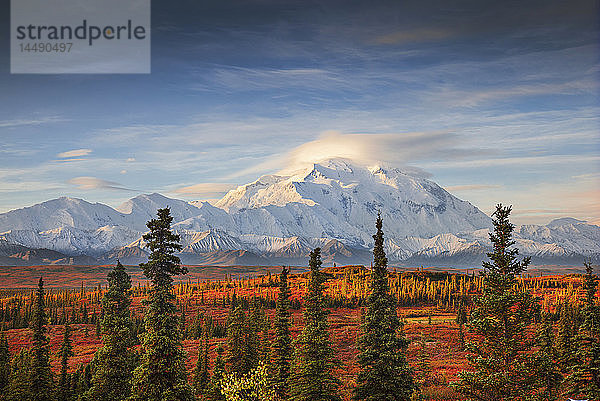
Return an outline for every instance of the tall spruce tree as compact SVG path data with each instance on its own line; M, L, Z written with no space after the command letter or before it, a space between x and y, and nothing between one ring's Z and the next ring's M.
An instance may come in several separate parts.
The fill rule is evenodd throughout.
M57 399L60 401L68 401L71 397L71 387L70 378L68 374L68 359L74 355L72 345L70 325L66 321L64 328L63 339L60 348L61 368L59 382L57 390Z
M141 362L134 371L132 383L132 394L129 400L149 400L153 401L172 400L193 400L192 387L188 384L185 366L185 355L180 338L179 325L173 290L173 276L187 273L187 268L180 265L180 259L173 254L181 249L179 236L171 232L172 217L168 207L157 211L158 218L150 220L147 224L150 232L142 236L151 252L148 262L140 264L146 277L152 281L148 300L146 301L147 309L144 319L145 332L142 336L142 349Z
M456 388L470 400L480 400L499 401L521 399L535 393L536 371L530 352L534 344L527 331L539 311L537 300L528 292L517 287L516 275L523 273L530 262L529 257L519 262L517 249L511 248L514 243L512 236L514 225L508 221L511 209L498 204L493 215L494 231L489 235L494 251L486 255L492 260L484 263L482 296L477 297L467 326L475 336L475 340L467 345L467 349L471 354L469 358L472 370L459 373L459 382L455 383Z
M223 395L221 391L221 382L225 375L225 364L223 358L224 350L221 344L219 343L216 349L217 356L216 357L212 375L209 385L208 390L204 398L207 401L225 401L225 397Z
M376 224L377 233L373 236L375 243L373 252L374 258L371 283L371 293L368 298L366 311L361 328L362 334L359 339L358 344L360 352L358 359L360 369L357 379L357 386L354 391L354 400L384 401L390 400L409 400L416 386L412 375L412 371L406 359L406 353L409 343L402 331L402 324L397 315L396 307L397 303L395 298L391 295L388 282L387 259L384 250L384 235L382 229L382 220L379 214Z
M289 399L295 401L337 401L341 399L337 392L339 385L339 380L333 376L333 371L336 361L328 332L328 324L327 317L329 313L325 308L323 293L324 274L319 270L322 265L320 247L310 253L308 291L305 298L303 330L296 340L296 349L294 354L293 371Z
M250 308L246 321L245 346L244 359L245 371L249 372L258 366L260 359L260 352L261 344L259 335L261 331L265 316L263 311L254 301Z
M566 394L573 396L583 396L593 400L600 399L600 305L597 304L597 299L596 295L598 283L598 278L594 275L592 263L585 261L586 272L584 282L585 295L584 305L582 309L583 321L575 337L574 348L574 361L566 378Z
M208 354L209 350L209 328L205 319L203 326L200 342L198 349L198 358L193 379L194 387L197 395L201 396L207 392L210 380L209 371L209 358Z
M103 317L101 324L101 328L103 344L96 352L94 357L95 369L91 381L91 386L88 392L89 398L97 401L120 400L126 399L131 394L131 382L135 356L129 347L133 345L132 326L130 315L131 295L130 291L132 286L130 277L121 263L118 260L116 266L107 274L108 288L101 301Z
M0 334L0 394L5 394L5 391L9 383L10 371L10 365L11 367L10 359L10 355L8 343L7 338L3 330ZM0 399L2 398L0 395Z
M534 356L537 370L536 376L537 380L536 386L537 390L534 397L530 398L542 401L552 401L558 399L559 392L559 388L562 378L560 367L556 362L558 359L558 353L554 344L553 339L554 335L552 322L549 314L544 314L537 329L536 338L536 344L538 349Z
M30 382L31 372L31 351L23 347L12 359L8 387L6 394L6 400L11 401L16 401L33 400Z
M284 266L279 276L279 292L276 304L275 321L275 338L273 343L271 359L272 367L272 380L277 396L282 400L286 400L289 392L289 386L290 368L293 355L291 329L290 301L291 291L288 284L288 276L289 270Z
M230 373L236 373L240 375L247 373L250 369L246 363L246 314L240 305L233 307L230 311L228 318L227 337L226 341L227 345L226 363Z
M36 300L32 323L33 336L32 340L33 344L31 354L31 367L30 384L32 400L39 401L53 400L55 396L54 390L53 375L50 365L50 359L49 340L46 331L47 317L45 309L45 294L43 284L43 279L40 277L36 294Z
M554 343L557 354L558 365L563 375L567 376L574 365L578 362L576 358L576 345L575 337L578 331L579 321L580 316L579 309L570 302L564 301L557 305L558 322L557 327L557 334ZM562 384L563 389L569 386L565 380Z

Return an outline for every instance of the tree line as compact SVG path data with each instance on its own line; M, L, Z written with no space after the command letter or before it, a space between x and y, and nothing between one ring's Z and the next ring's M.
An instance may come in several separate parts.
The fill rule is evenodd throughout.
M255 297L251 302L234 292L228 301L229 310L225 327L219 328L210 316L196 316L193 335L200 338L196 365L190 378L186 369L182 338L190 333L186 320L185 305L177 305L172 277L188 272L175 253L181 249L178 235L172 233L170 210L158 209L158 217L146 223L150 231L143 237L150 251L149 261L140 265L151 284L145 290L143 329L136 332L131 310L133 287L125 268L119 262L108 275L108 287L101 299L101 313L96 317L102 341L91 362L69 374L68 361L73 356L70 321L66 318L60 351L60 373L56 378L50 366L46 297L41 277L29 315L33 346L10 356L5 333L0 334L0 398L6 400L262 400L341 400L339 393L340 380L335 375L338 360L330 339L328 299L324 284L328 276L322 269L320 248L311 251L303 304L303 326L295 340L291 333L292 292L288 269L283 268L277 280L269 276L266 288L277 287L274 321L266 317L263 304ZM476 282L481 292L468 303L465 297L453 298L462 345L469 355L469 366L452 386L468 400L555 400L567 395L600 399L600 308L597 302L597 278L590 263L585 263L584 299L578 304L563 302L552 312L542 309L542 300L518 280L529 264L529 258L520 259L512 238L513 225L508 220L512 208L498 205L493 216L494 229L490 236L493 247ZM354 400L418 400L424 397L421 391L425 358L411 368L407 359L408 340L397 312L400 302L384 250L383 222L378 215L374 237L373 265L368 275L368 289L361 304L363 311L357 345L359 370L353 392ZM217 346L214 358L210 357L210 338L226 336ZM456 279L448 278L448 285L461 286Z

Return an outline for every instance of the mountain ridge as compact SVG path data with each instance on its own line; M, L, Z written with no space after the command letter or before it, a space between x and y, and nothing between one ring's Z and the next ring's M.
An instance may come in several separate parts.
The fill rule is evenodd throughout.
M471 263L475 260L483 260L489 247L488 233L491 228L491 218L469 203L454 196L431 180L412 172L381 165L370 167L357 165L345 159L332 159L286 175L265 175L250 183L236 187L214 204L206 202L188 202L167 197L157 193L138 195L116 208L75 198L62 197L0 214L0 241L30 249L46 249L61 253L66 257L89 258L106 263L122 258L132 262L143 261L146 256L141 238L146 229L145 222L155 217L156 209L169 206L174 220L173 229L180 234L183 248L180 256L184 262L236 264L240 262L266 264L305 263L310 249L320 245L324 250L324 259L329 263L369 263L373 226L377 213L381 212L384 222L386 252L391 262L400 263L442 262ZM544 261L584 258L600 259L600 228L572 218L561 218L544 225L523 225L516 228L515 239L522 254Z

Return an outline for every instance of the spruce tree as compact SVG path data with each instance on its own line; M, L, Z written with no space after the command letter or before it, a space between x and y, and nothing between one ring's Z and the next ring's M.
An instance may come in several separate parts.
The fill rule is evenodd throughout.
M556 362L558 359L558 353L553 341L554 336L551 318L548 314L544 314L537 330L536 337L536 343L538 350L534 355L537 372L536 376L537 380L536 386L537 390L535 395L537 400L542 401L558 400L559 388L562 378L560 367Z
M61 367L59 382L57 392L58 400L62 401L66 401L70 400L70 379L68 373L68 359L74 355L71 338L71 330L67 321L64 327L63 339L60 347Z
M592 399L600 399L600 307L596 301L596 295L598 283L598 279L594 274L591 262L585 262L586 272L584 280L585 297L584 304L582 311L583 317L583 321L575 338L574 362L566 378L566 395L582 396Z
M402 331L402 324L397 315L396 307L397 303L395 298L391 295L388 282L387 259L384 249L384 235L382 229L382 220L379 214L376 224L377 233L373 236L375 243L373 252L374 260L371 282L371 293L368 298L366 311L361 328L362 334L359 339L358 344L360 352L358 359L360 369L357 379L357 386L354 391L354 400L384 401L391 400L409 400L415 388L412 371L407 362L406 353L409 343Z
M513 400L528 396L533 393L537 378L535 368L530 353L534 343L527 335L527 330L539 312L539 306L531 294L517 287L516 275L523 273L530 262L529 257L519 262L517 248L511 248L514 243L512 236L514 225L508 220L512 208L498 204L493 215L494 231L489 235L494 251L486 255L492 260L483 263L483 293L475 299L474 307L469 320L468 327L476 336L473 342L467 344L467 349L470 353L469 360L473 370L460 372L456 388L470 400L487 400L494 401Z
M8 343L7 338L3 330L0 334L0 394L4 394L7 387L9 383L10 371L10 365L11 367L10 359L10 355Z
M275 321L275 338L273 344L271 360L272 366L272 378L277 396L282 400L286 400L289 392L289 384L290 368L293 355L290 315L290 301L291 291L288 284L288 276L289 270L284 266L279 276L279 292L276 304Z
M464 304L465 303L461 300L458 311L457 310L457 315L455 320L459 327L459 342L462 350L463 349L464 349L465 344L464 329L464 325L468 322L467 313Z
M45 298L42 278L40 277L36 294L36 300L32 323L33 335L33 344L31 354L31 372L30 381L32 400L37 401L49 401L54 399L54 391L53 374L50 365L50 359L49 340L46 332L47 316L45 310Z
M245 374L249 371L245 363L246 341L246 315L240 304L231 309L228 317L227 336L226 341L227 347L226 360L225 360L229 373Z
M224 349L220 343L216 349L217 356L216 357L212 376L209 385L208 390L204 398L208 401L225 401L225 397L223 395L221 391L221 381L225 374L225 364L223 358Z
M128 349L132 345L132 324L130 316L131 294L131 280L121 263L118 260L116 266L107 274L108 288L101 301L103 316L101 327L103 344L96 352L94 357L95 369L91 381L91 386L88 392L89 398L97 401L120 400L126 399L131 394L131 382L134 359L133 352Z
M140 264L145 276L151 280L149 297L146 302L147 310L144 318L145 332L142 336L142 349L141 362L135 370L133 375L131 400L148 400L152 401L173 400L193 400L193 391L187 380L187 374L185 368L185 355L180 338L179 324L173 291L173 276L187 273L187 269L180 264L180 260L174 253L181 250L179 235L171 233L172 217L168 208L158 210L158 218L151 220L146 224L150 232L142 236L151 252L148 262Z
M31 372L31 352L27 349L23 348L13 357L10 372L8 389L6 393L6 401L14 401L33 400L33 395L30 384Z
M246 320L246 324L244 362L244 369L246 374L258 366L260 358L260 352L261 344L259 335L262 329L265 316L263 312L254 301Z
M564 376L568 375L572 367L577 364L576 353L576 343L575 339L578 329L578 310L569 302L565 301L557 306L558 321L557 328L557 335L555 341L555 347L557 354L557 359L561 372ZM566 382L562 385L566 385Z
M198 349L198 358L193 378L194 386L197 395L200 396L207 392L210 380L209 371L209 358L208 354L209 348L209 329L206 321L204 321L200 343Z
M325 308L323 293L324 276L320 269L322 263L320 248L316 248L310 254L308 291L305 298L304 317L304 327L296 342L296 349L294 354L293 373L291 380L290 395L289 399L295 401L337 401L341 399L337 392L340 382L332 374L336 361L328 332L328 324L327 317L329 312Z

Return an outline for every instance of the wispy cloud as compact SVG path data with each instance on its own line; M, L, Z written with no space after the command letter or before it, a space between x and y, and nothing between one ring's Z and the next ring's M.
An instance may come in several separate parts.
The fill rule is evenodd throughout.
M458 147L458 138L452 132L418 132L377 134L345 134L338 131L330 130L322 133L317 139L306 142L288 151L269 158L259 163L230 174L227 178L230 179L251 174L278 171L279 174L289 174L306 167L311 164L333 158L345 158L364 165L370 165L378 163L403 167L417 160L444 155L445 158L454 158L468 153Z
M171 191L172 193L181 195L196 196L202 198L213 198L217 196L222 195L231 189L235 188L235 185L226 183L202 183L183 187Z
M394 44L414 43L434 41L451 38L457 34L457 32L449 29L429 28L418 28L420 29L407 30L403 30L383 35L377 36L374 41L376 43L389 45Z
M40 118L24 119L18 119L6 120L0 121L0 128L8 128L28 126L36 126L51 123L64 122L69 120L59 117L55 116L51 116L49 117Z
M204 83L197 83L187 88L192 90L213 91L223 87L229 90L260 90L280 88L286 88L343 89L351 89L351 83L336 72L324 69L308 68L269 69L261 68L220 67L199 77Z
M91 149L77 149L73 150L62 152L57 155L58 158L75 158L88 155L93 152L92 151Z
M304 167L308 163L317 162L336 157L347 158L366 165L383 162L387 164L401 166L411 163L417 160L435 157L443 153L446 158L452 158L463 153L458 147L458 138L453 132L417 132L378 134L346 134L336 131L326 131L317 139L303 144L289 151L283 158L286 163L284 171L292 171Z
M450 192L459 191L464 191L485 190L502 187L499 185L475 184L467 184L465 185L461 185L447 186L443 187L448 191Z
M426 162L422 165L429 168L443 168L447 167L458 168L472 168L511 165L509 166L526 165L555 165L577 163L596 162L600 160L600 156L596 155L544 155L542 156L510 157L477 159L472 160L438 161Z
M108 189L112 190L135 191L131 189L123 187L121 184L111 181L101 179L96 177L83 176L81 177L76 177L69 180L68 179L68 183L74 185L78 187L78 189L85 190Z

